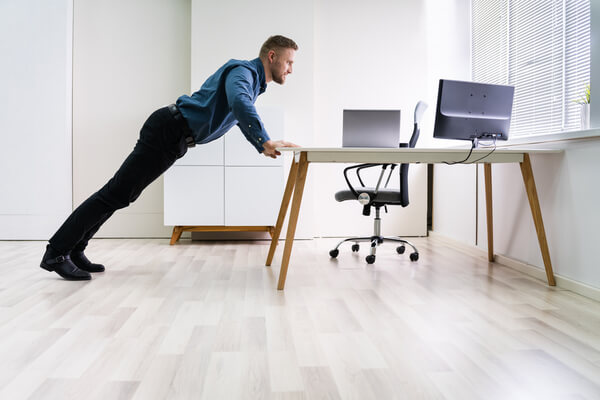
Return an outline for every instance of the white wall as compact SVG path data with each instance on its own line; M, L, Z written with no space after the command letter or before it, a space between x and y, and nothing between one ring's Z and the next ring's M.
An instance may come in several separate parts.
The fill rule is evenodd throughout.
M432 138L439 79L469 80L471 76L470 56L471 52L470 27L470 0L458 0L443 2L429 0L426 2L428 21L427 41L429 76L427 91L432 110L425 122L424 128L426 132L424 140L426 147L456 146L458 144L447 141ZM433 183L433 231L466 243L474 243L476 239L476 216L473 212L476 207L476 167L467 165L457 166L449 166L436 164L434 168Z
M600 188L592 182L597 182L597 173L600 169L600 140L564 142L553 145L564 149L564 153L548 155L535 155L531 160L546 232L554 273L562 276L600 289L600 271L596 257L598 242L597 228L600 224L600 216L597 205L597 199L600 195ZM494 165L492 169L494 213L494 248L495 252L540 268L543 264L535 230L522 180L519 165ZM483 182L480 182L479 203L480 209L478 246L487 250L487 243L485 227L485 198ZM544 148L552 147L546 144ZM483 178L482 171L479 178Z
M412 111L416 102L432 91L427 71L431 68L428 30L429 14L447 13L450 9L415 0L400 2L381 0L367 4L354 1L302 2L286 1L275 8L270 2L254 3L238 0L216 3L191 0L109 1L76 0L74 30L73 198L75 207L108 180L134 146L142 122L157 107L170 103L179 95L195 91L211 73L229 58L254 58L262 41L269 35L279 33L293 37L300 45L294 73L283 87L272 83L266 93L259 98L258 104L280 106L286 110L286 139L307 146L338 146L341 142L341 112L343 108L399 108L403 110L402 139L407 141L412 129ZM360 217L360 206L348 203L342 205L333 201L333 193L344 187L340 167L313 165L310 171L298 228L298 237L345 235L371 230L372 219ZM162 226L162 177L130 207L117 212L98 233L98 237L132 236L137 237L168 236L171 228ZM384 232L417 235L425 234L425 167L411 166L411 206L406 209L395 209L385 217ZM434 101L429 100L430 108L424 119L432 122ZM264 21L249 29L248 20ZM421 143L427 142L427 129L423 129ZM199 22L190 27L191 12ZM282 10L292 18L281 18ZM61 221L67 212L63 212L56 220ZM190 50L191 38L196 43ZM53 222L52 231L59 225Z
M48 239L71 211L71 101L72 0L2 0L0 7L0 117L0 239Z
M412 109L424 93L427 79L423 72L427 68L425 34L425 13L420 1L400 2L380 1L369 3L340 1L314 2L283 1L275 10L269 2L249 3L242 0L208 4L201 1L192 1L192 90L196 90L208 76L229 58L255 58L261 43L270 35L278 33L292 37L299 46L293 73L282 87L271 82L266 93L260 96L257 105L277 105L285 110L285 139L306 146L341 146L342 109L347 108L400 108L404 111L402 123L403 137L406 141L412 130ZM372 232L372 218L361 217L361 207L356 204L335 202L333 194L344 187L340 166L313 164L310 168L296 237L333 236ZM384 217L383 233L426 235L426 167L411 166L411 206L406 209L390 208L390 214ZM259 19L268 22L248 31L246 27L248 19ZM280 9L294 18L281 18Z
M338 146L341 139L341 110L346 107L401 108L403 112L403 139L410 133L410 114L415 102L425 96L431 106L423 125L420 146L440 146L431 137L438 78L470 79L469 0L380 2L366 4L357 2L285 2L274 10L267 1L258 5L237 0L226 5L189 0L116 2L75 1L73 166L75 206L106 182L132 148L144 119L157 107L174 101L178 95L196 90L203 80L228 58L254 58L260 44L269 34L280 33L294 38L300 46L293 75L283 87L272 83L258 103L286 108L286 139L308 146ZM71 1L49 2L24 0L0 2L0 33L3 58L0 68L2 88L0 114L1 131L0 232L3 238L47 239L71 210L71 63ZM565 154L532 158L555 273L600 288L600 271L594 266L595 230L600 221L593 203L599 192L594 183L599 142L568 143ZM472 166L436 167L434 177L434 230L459 241L485 246L485 225L481 177ZM542 267L542 263L518 168L508 165L493 167L496 252ZM349 204L347 209L332 201L333 191L342 185L340 166L312 166L298 230L299 236L350 234L371 228L371 219L360 217L360 209ZM159 179L131 207L116 214L99 236L169 236L170 228L162 226L162 183ZM598 39L593 23L592 80L598 76ZM384 226L403 226L404 216L385 216ZM196 13L203 23L190 27L190 13ZM248 30L246 20L270 21ZM411 179L422 180L419 169L411 167ZM196 37L200 47L190 50L190 38ZM295 18L281 19L281 8ZM592 3L594 21L599 9ZM241 11L231 15L231 6Z
M401 140L407 143L412 133L413 111L417 101L422 100L427 88L427 80L426 11L421 0L409 0L400 2L388 1L360 2L354 1L333 0L315 3L315 95L314 99L315 115L315 145L321 147L341 147L342 137L342 113L345 108L364 109L401 109ZM316 219L315 236L328 236L367 235L372 232L373 217L361 216L362 208L357 202L336 203L333 196L336 191L346 189L342 171L346 165L317 164L310 167L310 187L313 191ZM411 165L409 175L411 204L407 208L389 207L389 214L383 214L382 233L388 235L426 235L426 166ZM397 173L390 182L397 188L398 180Z
M426 27L427 75L426 99L432 110L424 117L423 131L427 132L421 140L421 146L426 147L445 147L449 145L449 140L434 139L432 135L435 118L435 109L437 101L438 86L441 79L469 80L471 76L471 36L470 15L471 0L453 0L447 1L425 0L426 16Z
M107 182L134 147L144 121L157 108L172 103L182 94L188 92L190 79L190 0L132 0L128 1L110 0L75 0L73 79L74 92L73 125L73 178L74 206L78 205ZM163 181L161 177L147 188L134 204L116 212L98 233L96 237L170 237L170 227L163 227Z

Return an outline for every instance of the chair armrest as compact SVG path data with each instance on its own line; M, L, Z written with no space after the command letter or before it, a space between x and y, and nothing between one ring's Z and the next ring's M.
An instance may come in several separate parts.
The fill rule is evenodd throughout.
M356 169L361 167L371 165L369 164L358 164L360 165L355 165L345 168L343 172L345 180L351 192L357 197L358 197L358 193L357 192L351 183L348 177L348 171L352 169ZM361 180L361 183L364 187L364 185ZM360 180L360 175L359 177L359 182Z
M366 168L370 168L372 167L382 165L380 164L360 164L356 169L356 174L359 181L362 186L364 187L365 185L361 178L360 173L361 170Z
M356 174L359 181L362 186L365 187L365 185L362 180L359 172L363 169L375 167L382 167L382 175L389 164L389 163L384 164L380 163L376 164L370 163L365 164L360 164L351 166L344 169L344 177L349 188L354 195L358 197L359 194L351 183L348 177L348 171L353 170L351 169L356 169ZM378 189L382 178L381 174L375 189L376 193ZM392 164L392 171L395 166L396 165ZM386 184L387 187L387 181Z

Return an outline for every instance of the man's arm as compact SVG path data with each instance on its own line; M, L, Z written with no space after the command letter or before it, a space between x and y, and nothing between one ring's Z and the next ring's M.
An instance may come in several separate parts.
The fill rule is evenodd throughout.
M258 114L253 103L253 84L254 78L251 71L244 67L240 66L233 69L228 73L225 84L227 99L230 110L238 122L238 126L249 142L256 148L259 153L264 150L263 144L271 139L270 138Z
M248 141L261 153L269 157L276 158L281 152L275 151L276 147L299 147L292 143L283 141L274 141L270 139L259 116L253 103L252 88L253 77L251 71L243 67L237 67L228 74L225 85L227 97L230 109L234 116L238 121L238 125Z

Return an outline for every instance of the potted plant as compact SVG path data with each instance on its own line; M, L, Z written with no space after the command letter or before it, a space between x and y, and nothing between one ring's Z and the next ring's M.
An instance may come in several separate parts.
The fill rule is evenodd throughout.
M586 84L583 94L574 102L578 103L580 106L581 129L590 129L590 100L591 96L590 84Z

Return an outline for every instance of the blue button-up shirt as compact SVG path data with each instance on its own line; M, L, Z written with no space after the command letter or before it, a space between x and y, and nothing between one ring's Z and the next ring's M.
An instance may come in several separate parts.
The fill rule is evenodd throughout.
M266 81L264 68L260 59L257 58L251 61L231 60L209 77L199 90L190 96L184 95L178 98L176 103L192 131L196 143L201 144L216 140L237 124L249 142L261 153L264 149L262 144L270 139L254 106L257 97L266 90Z

